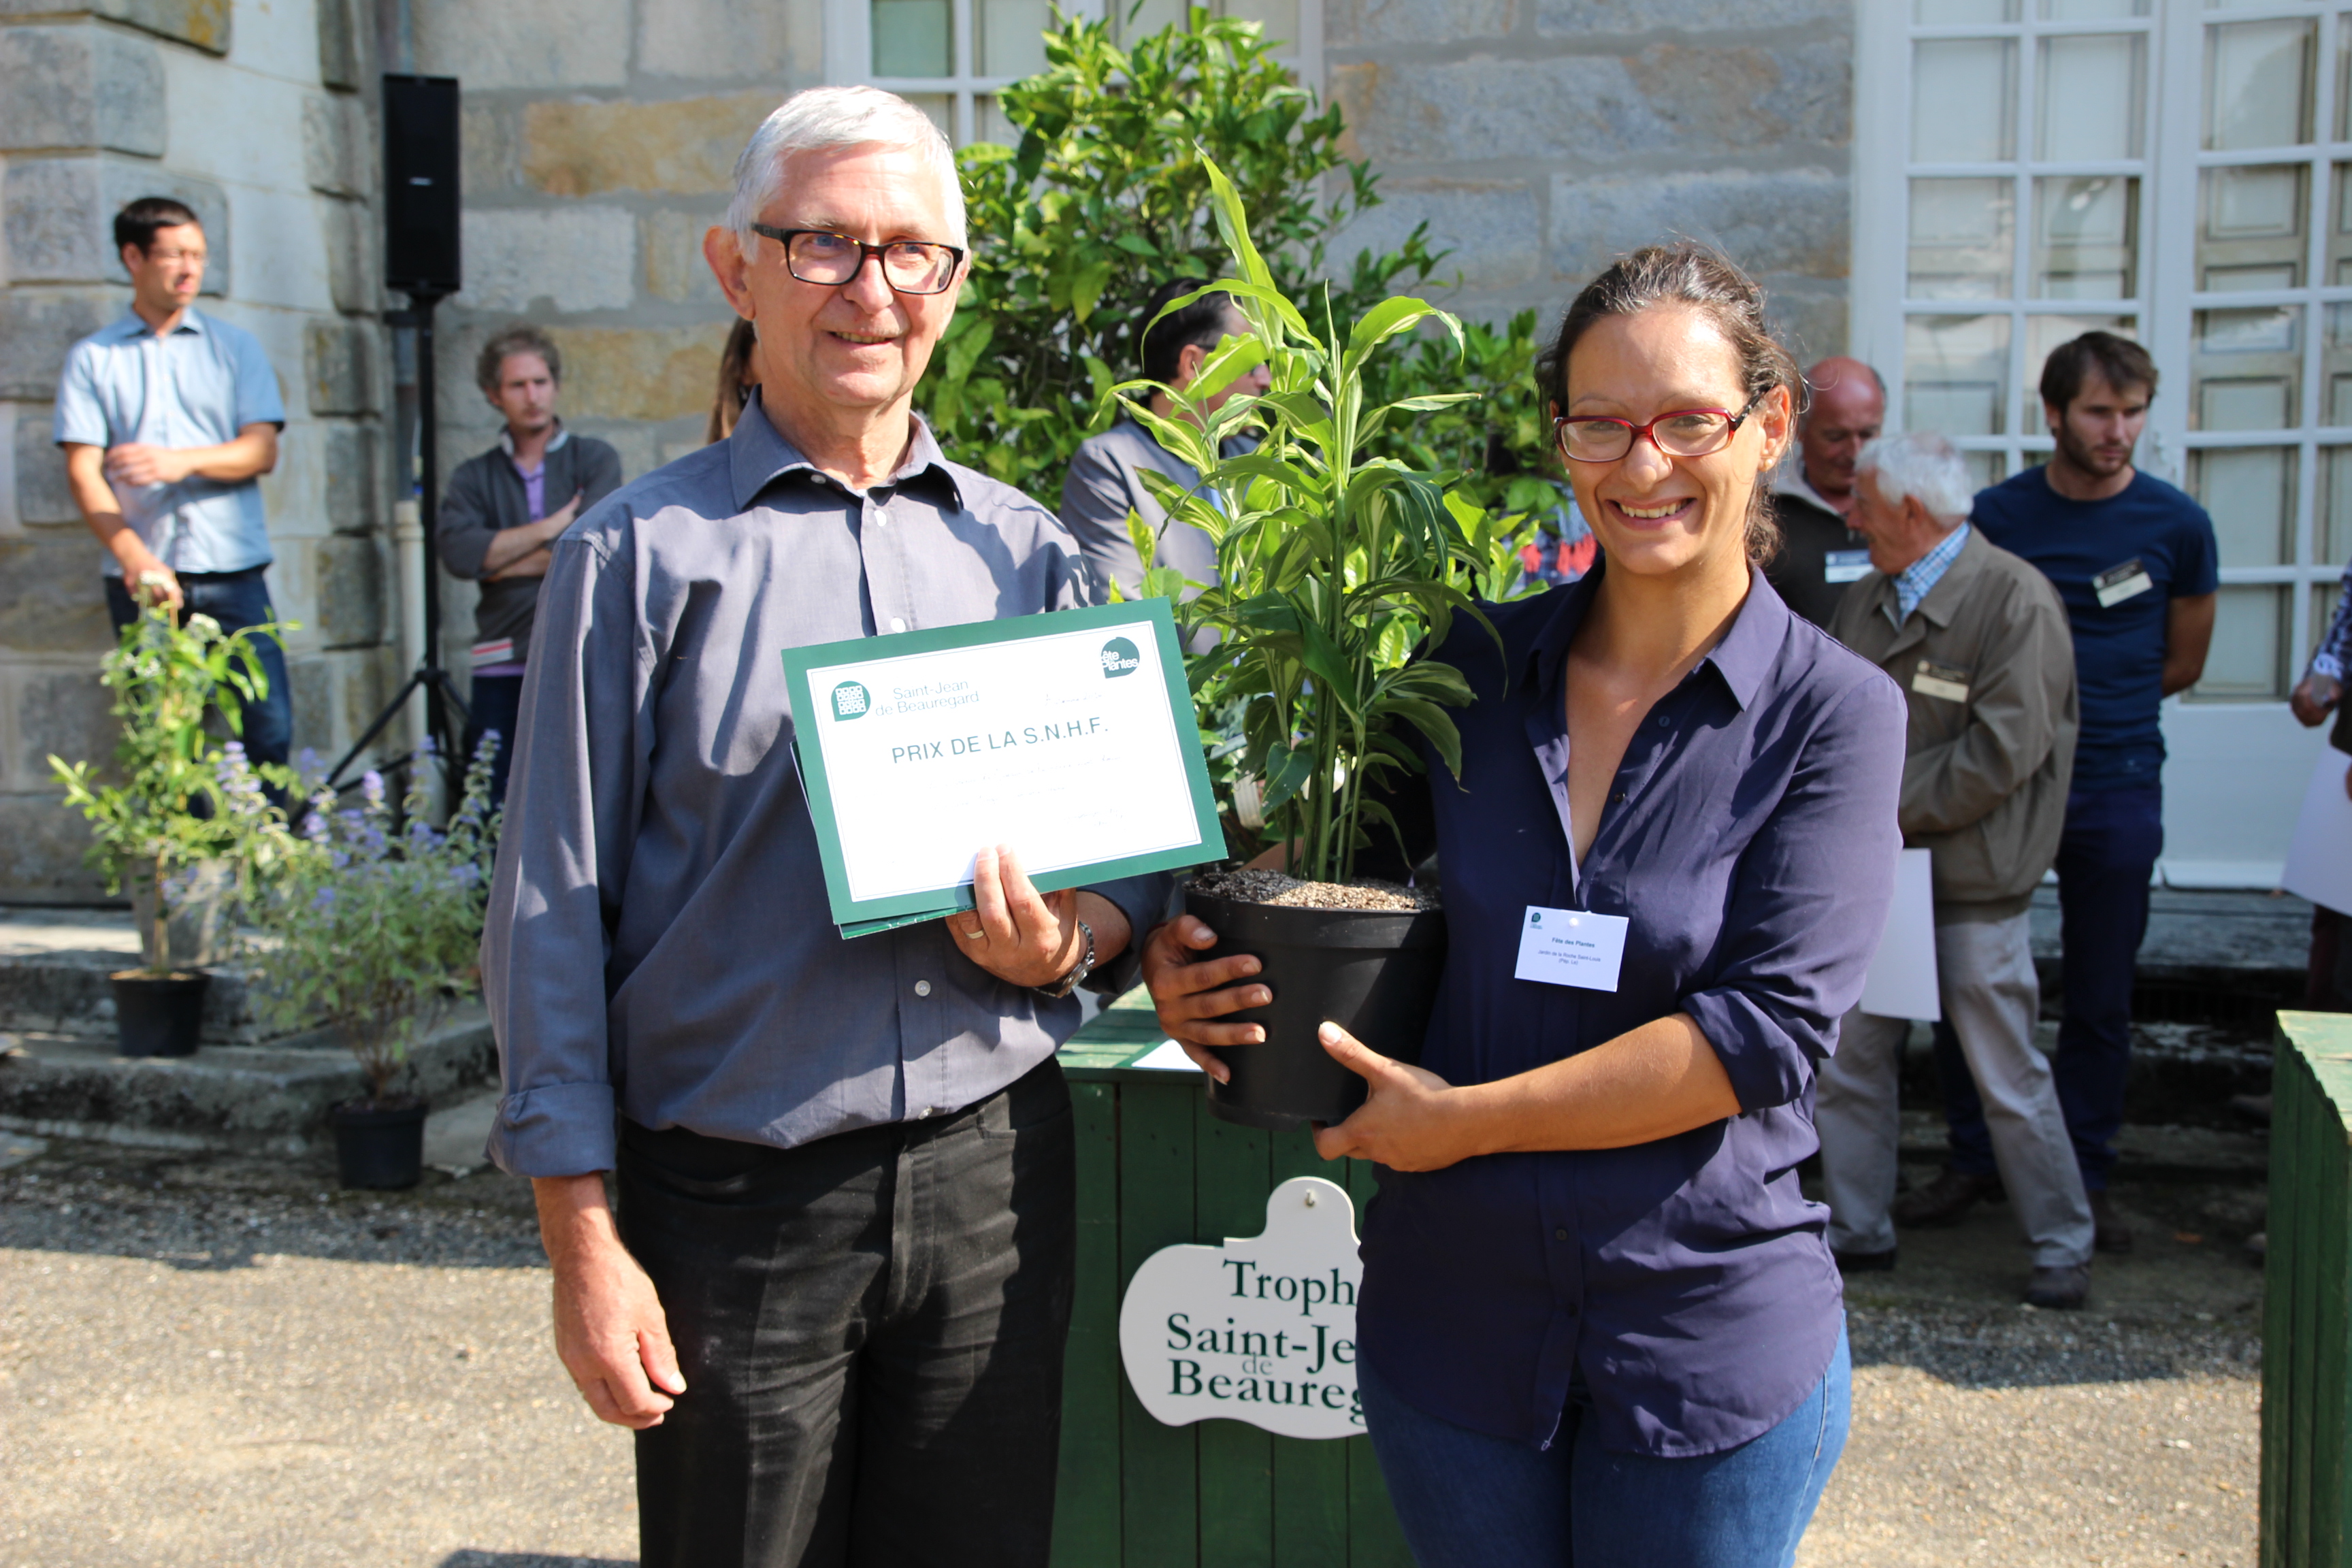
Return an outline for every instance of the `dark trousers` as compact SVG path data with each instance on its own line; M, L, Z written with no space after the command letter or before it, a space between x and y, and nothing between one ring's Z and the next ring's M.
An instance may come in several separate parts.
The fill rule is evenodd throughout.
M492 765L489 802L492 810L503 805L517 727L523 678L520 676L476 676L472 679L468 701L469 721L463 733L461 767L469 769L478 746L488 733L499 735L499 748Z
M839 1134L789 1151L625 1124L617 1173L622 1234L658 1289L688 1389L661 1425L636 1436L642 1564L653 1568L1042 1568L1048 1558L1058 1456L1063 1358L1071 1307L1076 1233L1073 1116L1059 1067L1050 1059L1006 1090L950 1116Z
M2352 918L2326 907L2315 905L2304 1004L2305 1010L2340 1012L2352 1011L2352 942L2345 940Z
M2151 876L2163 845L2160 785L2072 792L2057 860L2061 912L2063 1012L2053 1065L2059 1098L2086 1190L2104 1191L2116 1159L2130 1055L2130 1009L2137 953L2147 931ZM1980 1100L1950 1031L1940 1024L1935 1031L1938 1074L1945 1099L1954 1168L1969 1174L1990 1175L1996 1170Z
M268 691L259 701L244 706L240 738L251 762L284 764L290 759L291 715L290 689L283 651L275 638L261 636L251 640L267 679ZM178 573L184 597L184 614L205 614L232 633L272 619L264 567L224 574ZM117 636L139 616L139 606L119 576L109 574L103 579L109 613Z

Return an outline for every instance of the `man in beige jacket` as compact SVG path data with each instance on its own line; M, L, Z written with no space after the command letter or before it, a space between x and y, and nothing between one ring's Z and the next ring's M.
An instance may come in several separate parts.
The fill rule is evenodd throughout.
M1953 1026L1984 1101L1998 1167L2033 1256L2028 1301L2044 1308L2079 1308L2086 1298L2095 1226L2046 1057L2032 1043L2040 996L2029 943L2028 900L2057 854L2079 725L2069 620L2055 592L2040 571L1981 538L1968 523L1972 488L1960 456L1939 437L1905 434L1874 440L1860 458L1853 525L1867 538L1873 571L1849 587L1829 628L1842 642L1893 676L1909 700L1908 752L1899 811L1906 845L1932 850L1937 958L1943 1017ZM1836 1053L1819 1073L1817 1112L1832 1247L1847 1272L1893 1267L1896 1246L1890 1209L1896 1182L1898 1067L1910 1024L1854 1010L1844 1017Z

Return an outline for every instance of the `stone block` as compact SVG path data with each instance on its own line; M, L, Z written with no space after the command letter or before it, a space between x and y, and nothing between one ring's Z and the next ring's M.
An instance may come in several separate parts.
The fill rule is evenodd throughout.
M723 323L685 328L556 328L551 333L565 359L565 407L575 419L658 421L707 414L726 331Z
M64 13L92 14L223 56L230 48L233 0L0 0L0 17L49 16Z
M466 199L470 202L521 186L519 126L515 113L503 105L460 102L460 184Z
M13 462L16 512L21 525L68 524L80 522L80 515L66 479L64 455L52 440L52 415L47 407L19 411L13 432ZM96 560L94 544L89 558L94 566Z
M381 240L372 210L361 202L321 196L317 203L327 261L330 297L336 310L359 315L380 310L383 297L377 276Z
M373 325L352 321L320 320L305 326L305 365L309 411L314 415L357 415L377 412L381 376L378 368L379 331Z
M0 795L0 841L8 844L8 854L0 857L0 901L62 905L95 903L107 898L102 879L84 859L90 844L89 826L79 815L67 809L53 792Z
M1331 70L1331 91L1345 111L1350 153L1392 171L1414 164L1523 160L1643 158L1686 166L1697 159L1753 154L1780 148L1843 146L1851 135L1851 40L1843 37L1778 44L1706 45L1664 41L1628 56L1579 55L1528 58L1352 63Z
M383 630L383 565L381 547L375 536L340 534L314 542L315 625L323 647L335 648L373 647L382 640Z
M758 6L746 6L734 0L663 0L662 4L637 6L636 69L650 75L709 80L740 79L770 82L814 82L823 68L823 16L820 0L772 0Z
M1545 37L1568 37L1633 35L1668 30L1699 35L1734 24L1743 32L1816 25L1850 34L1853 17L1853 0L1740 0L1735 8L1725 5L1724 0L1533 0L1537 31ZM1392 6L1418 5L1421 0L1389 0Z
M1849 183L1843 173L1820 167L1761 172L1736 170L1633 174L1599 181L1556 174L1551 187L1551 267L1559 275L1580 280L1598 273L1616 256L1643 245L1689 237L1717 247L1753 274L1790 273L1822 278L1843 278L1849 264Z
M12 152L101 148L160 157L165 147L166 116L163 69L155 44L94 26L0 27L0 79L9 86L0 97L0 150Z
M71 343L93 331L121 311L122 301L110 293L93 290L31 289L17 288L0 293L0 398L46 402L53 397Z
M0 187L0 234L5 234L13 282L129 282L111 234L113 215L131 201L148 195L171 196L194 210L205 233L208 255L203 294L216 297L229 292L232 231L226 193L215 182L164 172L153 164L86 155L10 160L5 187Z
M101 577L104 552L85 531L62 530L0 538L0 647L48 654L87 650L96 661L116 640L107 616Z
M373 721L404 677L396 647L385 646L340 652L330 656L341 699L345 734L353 737L362 733ZM376 742L378 756L389 756L400 748L393 735L387 733Z
M703 256L702 241L707 229L722 219L724 208L715 207L704 212L663 209L645 215L639 223L647 290L654 298L671 301L724 305L724 298Z
M363 49L362 24L354 12L353 0L315 0L320 81L330 87L355 90L364 86Z
M1327 0L1324 25L1326 47L1339 49L1397 44L1449 45L1500 38L1517 29L1522 8L1519 0Z
M775 89L649 102L558 100L531 103L524 111L520 173L528 185L552 195L572 197L624 190L714 195L730 191L733 163L754 128L781 100Z
M1843 279L1768 274L1759 279L1766 290L1768 321L1773 331L1790 348L1801 365L1809 366L1825 356L1848 353L1849 297Z
M461 77L469 89L619 87L627 81L631 7L599 0L531 0L528 3L484 5L476 0L417 0L413 11L418 71Z
M311 188L332 195L364 196L371 189L372 148L363 105L358 99L339 94L313 93L304 95L302 119L305 173Z
M1417 224L1428 223L1427 244L1432 250L1450 252L1431 280L1451 282L1458 274L1463 287L1473 289L1508 288L1534 281L1542 272L1543 238L1537 203L1525 180L1395 179L1381 183L1382 204L1358 216L1335 237L1328 251L1335 265L1345 267L1360 249L1384 253L1400 249Z
M362 532L378 526L383 515L383 438L378 426L330 420L316 426L322 436L326 520L330 529L337 532Z
M337 725L336 680L328 657L317 655L289 656L288 670L291 719L292 754L299 759L305 750L317 752L323 769L340 756L345 733L356 735L359 730L346 731Z
M562 207L473 209L463 214L462 237L466 283L456 302L475 311L543 313L627 309L635 300L637 226L631 213L617 206L569 204Z
M29 670L18 674L16 716L19 750L16 771L17 779L37 789L52 775L47 759L54 754L69 763L86 761L96 763L111 760L120 734L119 721L111 715L112 696L100 682L97 661L82 671ZM97 574L89 573L84 595L96 598Z

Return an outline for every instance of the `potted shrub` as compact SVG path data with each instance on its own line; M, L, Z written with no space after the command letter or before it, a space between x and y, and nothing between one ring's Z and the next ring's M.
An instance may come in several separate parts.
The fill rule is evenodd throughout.
M364 774L358 805L340 806L332 792L315 786L298 852L256 905L250 970L257 982L257 1008L267 1020L286 1028L324 1022L341 1030L366 1076L366 1093L331 1110L341 1183L348 1187L396 1188L414 1185L420 1177L426 1100L397 1081L414 1042L430 1034L478 979L478 957L496 820L488 805L491 761L499 739L492 735L478 750L466 777L463 798L446 832L425 820L427 766L417 766L397 819L379 773Z
M1135 381L1115 389L1130 413L1203 476L1198 492L1153 484L1173 518L1197 525L1216 540L1219 583L1195 585L1152 562L1154 540L1137 527L1146 594L1171 598L1191 658L1189 675L1203 731L1224 731L1222 805L1243 834L1258 827L1286 853L1287 876L1211 874L1187 889L1187 909L1220 934L1219 952L1256 953L1274 1003L1236 1018L1262 1023L1267 1041L1225 1054L1232 1081L1208 1087L1213 1110L1226 1120L1276 1129L1342 1119L1363 1099L1362 1080L1331 1061L1316 1039L1320 1022L1334 1019L1378 1051L1415 1058L1443 962L1444 918L1423 890L1359 885L1354 859L1374 831L1395 826L1377 794L1421 770L1408 728L1458 770L1459 733L1446 709L1472 700L1456 670L1416 655L1444 638L1458 613L1478 618L1472 592L1517 567L1495 522L1444 482L1369 449L1388 422L1468 400L1475 394L1438 394L1368 405L1366 366L1391 340L1432 323L1462 342L1456 319L1415 298L1389 298L1345 330L1328 321L1319 331L1280 289L1250 239L1231 184L1211 163L1214 212L1240 276L1203 286L1231 293L1254 329L1212 353L1176 405L1185 417L1155 418L1144 401L1160 384ZM1260 362L1272 372L1268 392L1207 414L1199 402ZM1223 458L1223 438L1251 425L1263 431L1255 451Z
M131 888L143 964L111 974L120 1049L124 1056L186 1056L197 1048L207 972L174 965L170 925L181 904L205 901L214 921L230 915L282 861L293 841L281 811L268 801L263 786L291 782L288 769L249 764L238 742L215 735L212 724L239 734L243 705L267 695L267 678L251 640L290 628L271 625L227 634L208 616L191 615L181 624L167 608L153 607L126 627L100 674L122 727L114 759L119 782L101 782L92 763L47 759L70 806L79 809L93 826L92 864L105 875L110 893Z

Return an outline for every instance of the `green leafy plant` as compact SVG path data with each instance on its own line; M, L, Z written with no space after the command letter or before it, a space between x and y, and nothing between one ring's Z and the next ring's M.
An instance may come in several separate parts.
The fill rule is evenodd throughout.
M1226 263L1201 152L1223 167L1280 288L1351 317L1399 285L1426 279L1438 261L1417 227L1398 251L1358 254L1341 279L1326 284L1327 244L1339 226L1379 201L1370 166L1342 154L1343 120L1272 57L1260 24L1216 18L1194 5L1186 20L1121 50L1102 21L1064 19L1045 38L1048 69L1005 88L998 101L1022 134L1017 148L982 143L964 148L960 162L976 252L960 306L923 386L927 413L948 447L1002 479L1051 501L1107 391L1138 361L1139 310L1154 287L1171 278L1213 278Z
M1203 646L1197 632L1214 631L1216 643L1187 662L1202 728L1239 731L1229 756L1237 784L1262 780L1262 812L1275 840L1291 846L1290 869L1315 880L1344 882L1371 825L1394 826L1377 789L1421 769L1421 757L1399 726L1410 726L1458 774L1460 737L1448 708L1468 703L1473 694L1454 668L1415 656L1445 637L1457 613L1484 621L1472 595L1507 552L1486 510L1436 476L1370 449L1391 423L1468 403L1471 392L1421 394L1377 404L1369 398L1367 369L1391 341L1428 325L1462 342L1461 323L1432 304L1403 295L1381 300L1342 332L1326 306L1320 329L1285 292L1251 238L1243 203L1216 163L1203 156L1218 226L1239 275L1212 285L1233 295L1253 329L1213 351L1185 395L1145 380L1115 388L1129 413L1203 476L1198 492L1147 475L1172 518L1202 528L1216 542L1218 583L1198 585L1153 561L1155 539L1130 518L1130 533L1146 565L1144 593L1171 599L1187 646ZM1268 392L1208 411L1204 400L1259 362L1272 373ZM1265 431L1255 451L1223 457L1223 437L1251 425ZM1152 392L1170 392L1178 417L1160 418L1147 405Z
M477 963L498 818L488 801L495 737L480 747L467 773L462 800L446 832L426 820L428 767L417 767L397 822L379 773L363 774L359 804L344 807L311 777L310 809L297 852L255 909L255 937L248 949L261 1017L282 1029L324 1023L341 1028L369 1082L369 1101L382 1108L414 1042L429 1035L457 1000L478 984Z
M128 625L102 664L101 683L113 693L112 713L122 723L113 759L118 782L104 782L93 763L47 758L68 806L80 810L94 831L89 858L113 893L135 879L152 894L152 915L140 931L145 969L153 975L170 973L169 920L191 870L208 862L229 868L233 902L245 902L281 869L294 844L283 812L268 801L264 784L282 788L294 780L289 769L249 763L238 741L244 705L267 696L268 679L253 643L293 627L273 624L226 633L209 616L189 615L183 623L159 605Z

